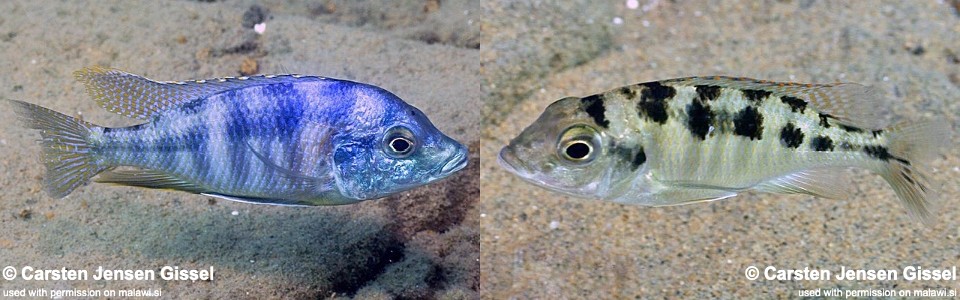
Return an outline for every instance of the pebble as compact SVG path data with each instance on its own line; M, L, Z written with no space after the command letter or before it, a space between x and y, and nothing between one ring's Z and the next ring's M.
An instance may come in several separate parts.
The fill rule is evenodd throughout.
M259 70L258 62L254 59L250 57L246 57L242 62L239 70L241 75L246 76L257 74Z

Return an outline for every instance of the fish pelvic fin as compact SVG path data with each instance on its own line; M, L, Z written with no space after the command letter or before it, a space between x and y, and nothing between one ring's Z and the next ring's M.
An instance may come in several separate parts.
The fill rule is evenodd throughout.
M41 160L45 166L44 187L45 191L54 198L62 198L71 193L74 189L87 183L94 176L111 167L101 165L95 155L91 142L96 140L96 136L102 133L102 128L92 124L37 105L15 100L7 100L21 120L23 127L40 130Z
M929 225L933 222L934 217L931 213L938 199L938 189L927 174L924 162L930 159L951 140L950 130L946 123L940 122L927 121L898 125L886 130L889 135L889 158L886 164L878 173L892 186L902 203L912 216Z

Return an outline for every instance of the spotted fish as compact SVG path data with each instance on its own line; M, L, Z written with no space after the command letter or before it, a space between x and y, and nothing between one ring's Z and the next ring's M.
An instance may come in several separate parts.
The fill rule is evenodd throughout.
M849 193L846 186L836 179L843 167L864 168L882 176L891 186L909 211L922 220L930 220L930 203L938 196L922 165L949 137L945 123L921 122L883 128L875 100L879 98L873 89L853 83L817 84L782 83L730 77L693 77L637 84L586 97L568 97L551 104L539 118L501 150L498 161L507 170L534 184L572 195L623 203L653 206L684 204L728 198L749 190L789 194L799 193L828 198L846 198Z
M159 82L116 70L96 67L78 71L75 75L95 100L107 110L146 122L135 126L116 128L98 126L25 102L9 100L27 127L41 130L42 163L46 166L45 189L52 197L64 197L96 176L96 181L131 186L179 190L238 201L282 205L339 205L383 197L445 178L467 165L467 148L438 131L421 111L381 88L356 82L312 76L287 75L228 78L187 82Z

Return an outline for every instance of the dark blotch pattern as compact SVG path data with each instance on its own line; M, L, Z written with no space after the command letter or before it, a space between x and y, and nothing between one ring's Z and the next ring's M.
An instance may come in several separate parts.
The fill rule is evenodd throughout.
M645 153L642 147L640 147L637 149L627 147L613 146L613 154L617 156L624 163L630 162L629 163L632 171L634 171L646 161Z
M672 87L663 85L659 82L650 82L648 83L640 84L646 88L640 93L644 101L663 102L671 98L676 94L676 90Z
M869 146L864 146L863 151L870 156L881 160L886 161L890 159L891 157L886 147L874 145L867 145Z
M742 91L745 97L750 100L756 102L758 102L765 98L771 94L771 92L762 90L744 90Z
M695 88L698 94L700 100L705 101L714 100L718 98L721 92L720 87L716 86L702 85L696 85Z
M874 137L879 137L883 132L883 130L873 130L872 133Z
M688 120L687 125L688 128L694 136L698 137L702 140L704 140L709 131L710 126L714 118L714 114L710 109L709 105L703 105L699 100L695 100L690 104L687 107Z
M867 145L863 147L863 151L868 155L875 158L885 161L892 159L896 160L906 165L910 165L910 162L902 158L893 155L889 153L887 148L882 146L876 145Z
M641 117L645 116L655 122L661 124L665 123L668 117L667 110L667 100L671 98L676 94L676 90L672 87L662 85L658 82L640 84L645 87L641 92L641 101L636 105Z
M758 140L762 139L762 123L763 117L756 109L751 106L748 106L736 114L734 121L734 130L735 134L748 137L752 140L754 139Z
M782 102L789 105L791 107L791 111L796 112L803 113L807 105L807 102L799 98L788 96L784 96L780 98Z
M833 142L829 137L823 136L818 136L813 138L811 142L811 148L816 151L831 151L834 149Z
M620 89L620 93L624 95L627 100L631 100L635 99L637 95L636 90L628 86L627 87L623 87Z
M599 95L592 95L581 99L581 110L585 111L595 122L598 125L604 128L608 128L609 122L605 117L605 109L604 102L603 98Z
M821 126L825 128L830 128L831 126L828 120L835 117L831 115L823 113L819 113L820 122L820 126Z
M800 128L795 127L793 123L789 123L781 130L780 137L781 141L786 147L793 148L798 148L803 141L804 135Z
M631 162L632 170L636 170L640 165L644 164L646 160L646 156L643 148L641 146L635 155L633 159Z
M843 124L839 124L840 128L848 132L855 133L862 133L863 131L864 130L858 127Z
M660 124L665 123L668 117L666 110L666 102L640 102L637 107L640 112L641 116L645 116L654 121Z
M901 177L903 178L911 184L916 184L914 180L908 175L902 172L900 173Z

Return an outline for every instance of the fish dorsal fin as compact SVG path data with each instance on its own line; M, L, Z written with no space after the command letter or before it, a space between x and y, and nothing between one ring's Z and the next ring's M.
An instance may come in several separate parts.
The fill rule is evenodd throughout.
M843 180L840 180L839 175L842 169L832 168L834 169L812 169L791 173L762 183L756 186L755 189L763 192L787 194L804 194L831 199L844 199L849 198L850 194L849 188L845 185Z
M737 77L713 76L711 77L692 77L675 79L664 81L671 83L677 83L685 85L701 85L725 87L747 90L763 90L778 96L789 96L798 98L812 104L818 111L828 114L837 119L843 124L871 129L880 129L886 125L882 118L882 108L886 105L883 100L882 95L877 89L854 83L807 84L784 82L777 82Z
M156 189L169 189L185 191L195 193L201 193L207 191L207 189L159 171L149 170L115 170L102 173L93 181L97 182Z
M325 80L321 77L293 75L264 75L248 77L232 77L182 82L164 82L156 81L137 75L124 72L119 70L101 67L90 67L75 72L75 77L84 84L89 95L102 107L107 110L127 117L139 119L151 119L156 113L164 111L179 104L207 97L211 95L233 89L255 85L288 82L292 80Z

